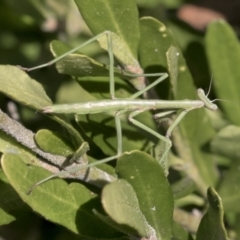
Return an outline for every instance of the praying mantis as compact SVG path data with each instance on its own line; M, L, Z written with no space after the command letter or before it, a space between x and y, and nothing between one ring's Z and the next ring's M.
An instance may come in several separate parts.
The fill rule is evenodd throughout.
M114 59L112 47L113 36L117 35L109 31L105 31L92 38L83 44L71 50L48 63L31 68L22 68L27 71L30 71L52 65L61 59L105 35L107 40L109 60L110 95L111 99L102 100L70 104L63 104L47 106L42 109L42 112L46 114L86 114L109 113L114 113L117 138L117 151L116 155L108 157L93 163L73 169L68 169L68 172L72 172L77 171L81 168L86 168L111 161L118 158L122 153L122 133L120 115L129 112L128 119L133 125L151 134L165 143L164 151L159 162L165 168L165 172L167 172L167 156L172 145L172 142L170 138L171 134L174 129L181 121L188 112L195 109L204 107L212 111L214 111L218 109L217 105L212 102L201 88L197 90L198 100L158 100L138 99L138 97L144 94L149 90L169 77L167 73L142 74L132 74L127 71L122 71L123 75L133 77L159 77L154 82L125 99L119 99L115 97L114 66ZM139 114L150 110L165 110L159 114L156 114L155 117L159 118L177 110L183 110L176 118L167 130L165 136L162 135L148 127L134 118ZM33 185L29 191L29 193L38 185L54 177L65 175L63 170Z

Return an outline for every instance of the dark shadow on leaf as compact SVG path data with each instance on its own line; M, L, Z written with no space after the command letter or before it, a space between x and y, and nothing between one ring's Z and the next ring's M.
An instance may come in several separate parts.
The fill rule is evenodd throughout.
M103 209L102 208L99 198L95 198L85 203L81 205L81 206L77 212L76 217L76 224L78 229L83 235L91 237L104 238L115 238L120 239L122 236L124 240L129 238L124 238L125 234L114 228L100 219L100 218L93 213L93 210L95 210L99 213L107 217L107 216ZM137 231L130 227L124 224L117 224L121 228L123 228L129 232L132 232L131 236L137 238L135 239L139 239L142 237L139 237Z
M122 237L123 235L124 234L120 233L105 223L101 220L94 214L92 210L95 209L100 212L104 214L101 205L100 198L95 198L81 205L76 214L76 223L78 230L83 236L94 237L98 239L103 238L113 238Z
M109 139L115 138L116 140L116 130L115 125L113 122L113 126L109 126L109 122L114 120L114 118L110 116L97 122L93 119L94 117L90 118L90 116L87 116L88 120L88 122L81 122L81 127L87 132L91 132L90 136L91 140L97 136L102 135L103 137L104 143L111 149L115 152L116 152L117 142L117 140L115 145L112 141L110 142L109 143ZM136 140L147 141L147 142L151 141L155 143L157 143L157 139L153 136L145 131L135 127L135 129L133 128L132 130L128 129L123 129L123 135L128 139L132 141Z
M13 217L17 219L21 217L31 211L27 204L25 204L11 185L1 180L0 181L0 187L1 191L0 196L0 208L8 214L13 216Z
M170 84L169 83L169 79L167 78L162 82L155 86L154 90L155 90L160 100L161 99L168 99L169 95L169 88ZM160 65L151 65L153 66L149 66L146 68L144 70L145 73L166 73L168 72L166 68ZM158 77L149 77L148 80L151 83L155 81Z

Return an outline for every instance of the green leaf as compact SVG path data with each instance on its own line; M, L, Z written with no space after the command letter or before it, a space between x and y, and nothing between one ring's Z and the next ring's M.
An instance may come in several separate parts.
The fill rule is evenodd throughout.
M121 39L118 35L113 32L111 32L111 35L112 49L109 48L108 40L106 34L104 34L98 37L97 39L101 47L106 50L111 51L112 51L114 55L125 68L131 70L136 73L139 73L136 71L139 66L138 62L134 56L132 54L128 48L128 43Z
M234 220L234 222L235 223L231 224L231 229L233 229L233 230L236 235L234 236L237 236L237 239L239 235L240 237L240 215L239 213L235 215L234 213L234 218L233 216Z
M175 9L181 7L183 5L184 1L182 0L162 0L158 1L159 5L161 3L163 5L167 8L171 9Z
M58 90L56 97L56 101L58 104L62 104L75 103L82 101L82 102L93 101L97 99L89 93L89 92L85 90L75 81L70 81L62 84L60 88ZM68 92L71 92L71 95L67 95Z
M5 133L1 131L0 132L0 152L3 153L8 153L17 154L23 156L24 162L28 164L40 165L39 164L39 160L36 156L36 154L32 152L16 141L16 140Z
M174 221L184 227L184 229L189 230L187 231L192 232L196 233L200 223L201 217L201 215L197 215L193 212L189 212L184 210L180 208L175 207L174 210L174 216L173 214Z
M41 110L42 108L53 104L46 94L41 84L36 81L28 76L24 71L17 67L8 65L0 65L0 82L1 86L0 91L11 98L19 102L32 108L37 110ZM65 119L55 116L51 117L58 122L66 128L75 138L78 143L82 141L80 134L69 124L67 119Z
M83 18L94 35L101 33L107 30L113 32L118 35L121 39L126 45L128 49L124 49L128 51L127 52L131 53L134 58L137 58L137 52L139 37L138 12L136 4L134 0L123 0L119 1L103 0L74 0Z
M220 196L221 196L224 208L226 212L240 212L240 207L239 203L240 199L240 185L239 187L240 176L239 171L240 165L239 161L233 161L231 166L229 170L224 176L224 177L223 181L222 181L218 191Z
M177 100L182 99L197 99L197 92L193 84L193 80L189 71L182 53L176 43L176 41L172 34L166 27L164 24L153 18L149 17L145 17L140 20L140 25L141 37L139 47L139 51L141 66L148 72L166 72L169 66L170 76L174 78L170 80L173 98ZM173 132L179 140L176 144L176 150L180 158L184 159L187 166L186 170L186 174L195 181L200 191L205 194L207 186L216 184L218 175L214 163L206 152L201 151L202 147L212 138L214 131L211 126L209 118L203 109L194 109L180 122L180 133L176 130ZM169 98L169 87L166 81L155 88L156 90L162 98ZM178 81L176 82L176 66L177 64L178 77ZM179 60L174 59L174 55Z
M0 65L0 82L1 86L0 90L2 93L15 100L34 109L38 110L46 106L52 105L51 101L46 94L41 84L40 84L33 79L28 76L25 72L18 67L7 65Z
M56 68L59 73L63 74L67 74L76 77L97 76L109 76L109 71L105 65L96 61L93 59L87 56L80 54L72 54L65 57L56 64Z
M8 224L17 219L21 217L30 211L30 209L21 199L17 193L9 183L6 178L6 177L1 169L0 172L0 190L1 188L0 195L0 225L3 225Z
M211 142L211 149L213 152L226 157L236 160L240 160L239 150L240 136L240 127L232 125L229 125L222 129L221 129L213 139Z
M35 140L40 148L44 151L47 152L58 155L64 156L66 157L73 153L74 151L73 147L70 144L69 146L69 142L57 133L50 131L51 130L41 129L43 130L39 130L35 135Z
M72 48L65 43L62 42L57 40L53 40L52 42L51 40L50 46L50 50L54 57L56 58L66 53L72 49Z
M24 71L17 67L8 65L0 65L0 82L1 86L0 91L1 92L6 95L20 103L37 110L41 110L42 108L53 104L46 94L41 84L36 81L28 76ZM79 133L69 124L67 119L62 117L51 116L54 120L58 122L62 125L74 136L77 143L82 142L82 139Z
M210 187L208 190L207 195L209 206L207 211L203 217L200 224L199 228L198 228L196 240L208 239L209 240L217 240L215 239L222 240L226 240L228 239L226 230L224 225L223 216L224 213L221 199L217 193L214 189L214 188Z
M72 125L69 121L67 117L63 115L62 116L50 115L50 117L64 127L68 132L71 137L70 138L72 137L72 141L75 145L77 147L83 143L84 141L84 140L80 134Z
M143 152L135 151L131 151L133 152L123 154L119 159L117 163L116 171L120 178L127 180L132 186L137 196L140 208L148 223L152 227L153 227L156 233L157 239L170 239L172 234L173 212L173 198L172 194L171 189L168 182L163 170L157 161L149 155Z
M188 195L193 192L196 188L196 186L192 179L188 178L190 177L185 177L171 185L171 188L173 193L174 199L177 199L182 198Z
M115 122L113 116L106 116L102 114L98 114L94 115L91 115L85 118L84 116L80 116L81 124L88 136L90 136L94 143L98 145L106 155L115 155L117 151L117 140ZM130 124L125 121L128 118L124 116L121 119L125 120L121 122L123 136L122 137L122 141L123 151L130 151L136 149L140 149L146 151L151 147L154 142L155 138L153 136L149 136L145 131L141 130ZM139 116L140 121L144 123L144 120L152 120L149 113Z
M92 212L92 209L100 209L100 202L87 188L80 184L76 183L72 183L69 185L64 181L60 179L51 180L35 188L31 194L27 195L26 193L33 184L49 176L49 173L43 169L31 166L26 166L18 156L13 154L4 154L2 158L2 167L9 181L14 188L25 203L27 203L32 209L40 214L47 219L51 221L66 227L70 230L83 236L96 237L112 237L116 235L116 232L107 225L99 220Z
M140 32L141 36L139 46L139 56L141 65L147 73L160 72L167 72L167 61L166 54L170 46L176 45L172 36L164 24L153 18L149 17L144 17L140 19ZM161 93L162 97L168 97L168 92L165 88ZM166 81L161 83L161 87L166 87ZM160 89L160 85L155 87L157 91ZM162 92L166 92L164 96Z
M173 96L177 96L177 87L178 69L178 59L179 51L177 47L172 46L171 45L166 54L167 57L167 61L171 84L172 89L171 91L173 94Z
M94 79L100 79L98 78L102 76L106 77L109 77L109 66L106 65L102 63L98 62L91 58L85 55L79 54L70 54L57 62L56 64L56 68L59 73L63 74L67 74L71 76L76 77L83 79L89 79L89 77L93 78ZM131 79L130 77L122 75L121 72L122 70L116 67L114 69L115 78L116 76L121 77L127 79ZM55 56L57 51L58 51L55 43L57 41L53 41L51 47L53 52ZM59 48L59 44L57 44L58 46Z
M114 182L104 187L102 194L102 203L105 210L112 219L122 226L119 226L119 229L131 236L137 236L146 237L150 234L149 230L149 226L144 216L139 208L139 203L135 192L131 185L125 180L121 179Z
M57 68L60 73L66 74L70 74L81 86L78 95L73 102L79 102L95 100L100 99L111 98L109 91L109 67L90 58L86 56L79 54L72 54L60 60L57 64ZM133 91L131 87L124 81L119 77L122 77L121 70L117 68L114 68L115 75L114 79L115 85L115 96L119 98L126 98L130 96ZM53 41L50 46L52 52L55 57L58 57L65 53L71 49L63 43L58 41ZM97 98L87 96L86 90ZM64 98L65 102L70 103L69 96ZM85 71L89 71L87 70L91 69L91 74L87 73L87 77ZM129 77L124 76L124 78L129 79ZM78 64L78 60L80 60L80 64ZM99 92L99 88L101 88L101 92ZM74 61L71 60L74 59Z
M159 0L136 0L137 5L143 8L153 8L158 6L159 4Z
M240 112L235 110L240 104L240 97L239 93L240 83L239 81L240 77L240 70L239 66L240 62L240 49L239 42L238 38L236 34L229 24L223 20L218 20L220 21L215 21L208 26L205 42L206 42L206 49L209 63L211 68L211 72L214 78L213 83L218 98L223 99L228 101L220 103L229 120L236 125L240 125Z
M57 71L62 74L66 74L77 77L92 76L109 76L109 71L104 64L100 63L89 57L85 55L77 53L72 54L68 55L67 56L57 62L56 65ZM71 50L71 47L60 41L55 40L50 43L50 47L51 51L55 58L60 56L66 53ZM84 48L80 48L77 52L83 50L84 50Z
M198 195L194 194L190 194L182 198L178 199L175 200L174 205L176 207L181 207L186 206L190 204L191 205L195 205L201 207L199 206L204 206L205 203L204 198L203 198Z
M56 68L59 73L63 74L67 74L71 76L79 78L75 80L78 80L80 79L85 80L89 80L89 78L97 80L101 77L109 77L109 66L106 65L102 63L98 62L91 58L85 55L79 54L70 54L57 62L56 64ZM122 74L122 70L116 67L114 67L114 76L115 82L117 77L120 77L126 79L131 79L134 77L127 76ZM52 52L56 53L56 49L53 44L52 47ZM132 74L129 71L128 74Z
M170 239L175 240L193 240L192 236L184 229L178 224L174 222L173 225L173 237Z

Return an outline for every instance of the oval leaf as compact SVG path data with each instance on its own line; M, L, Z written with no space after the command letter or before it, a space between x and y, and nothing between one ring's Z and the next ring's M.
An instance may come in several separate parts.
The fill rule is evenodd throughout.
M240 70L239 66L240 62L240 50L239 41L234 31L228 23L223 20L215 21L208 26L205 42L206 42L206 49L212 73L214 77L214 81L213 82L218 98L222 99L227 100L220 103L228 117L234 124L239 125L240 123L240 111L236 111L236 109L240 104L240 97L239 93L240 85Z
M138 12L136 4L134 0L108 1L110 0L74 0L83 18L94 35L101 33L107 30L116 33L127 46L124 50L130 52L135 59L137 56L137 52L139 37ZM93 6L95 7L88 7Z
M232 125L230 125L226 127L222 129L221 129L211 142L211 150L215 153L219 154L232 159L240 159L239 142L240 144L240 127Z
M169 65L170 76L174 78L170 80L173 98L177 100L184 99L197 99L197 91L193 83L193 80L182 53L176 42L176 41L172 34L164 24L153 18L149 17L145 17L140 19L140 27L141 37L139 47L139 52L141 65L147 72L157 72L162 71L166 72ZM209 118L203 109L194 109L180 122L180 132L176 138L181 140L175 144L178 155L185 160L185 164L189 167L186 168L186 174L195 181L197 186L204 195L209 185L214 185L218 176L215 168L215 164L209 156L210 155L202 151L203 145L210 140L214 133L213 129L211 126ZM168 98L169 88L166 81L155 88L159 93L162 98ZM178 80L176 83L176 71L178 71ZM177 132L173 131L173 135ZM176 59L174 59L174 54Z
M30 211L30 209L21 199L17 193L9 183L6 178L6 177L1 169L0 172L0 190L1 188L0 195L0 225L3 225L8 224L15 220L19 218Z
M67 139L63 139L63 137L58 134L46 129L42 129L35 134L34 138L38 145L43 151L58 155L64 156L66 157L73 153L74 151L73 147L68 144Z
M26 166L18 156L13 154L4 154L1 161L3 169L9 181L14 188L25 203L27 203L32 209L51 221L64 226L70 230L83 236L96 237L102 236L103 237L113 237L117 233L100 220L92 213L92 209L99 209L100 205L99 200L95 198L93 194L87 188L80 184L76 183L71 183L69 186L63 179L56 179L48 181L45 183L36 187L30 195L26 194L30 187L37 182L49 176L49 174L46 170L36 167L30 166Z
M17 101L34 109L39 110L46 106L52 105L51 101L46 94L41 84L29 77L27 73L20 69L19 67L7 65L0 65L0 84L1 86L0 91L4 94Z
M131 151L133 152L123 154L118 161L116 170L119 177L124 179L128 181L132 186L137 196L139 203L140 208L147 221L149 225L153 227L156 232L157 239L170 239L172 234L173 212L173 197L171 189L167 179L164 174L163 170L157 161L149 155L143 152L135 151Z
M78 77L95 76L109 76L109 71L104 64L100 63L89 57L84 55L78 54L72 54L65 57L56 64L57 71L60 73L64 74L68 74L72 76Z
M189 195L191 193L196 190L196 186L193 180L188 177L185 177L171 185L171 188L173 193L174 199L179 199Z
M239 203L240 199L240 184L239 186L240 179L239 168L240 170L240 165L239 161L233 161L231 166L228 172L226 173L218 191L222 199L223 204L225 211L240 213L240 207Z
M149 227L147 223L145 218L141 212L139 208L139 203L136 194L133 189L131 185L126 181L122 179L123 180L118 180L104 187L102 194L102 203L105 210L112 219L118 223L122 225L123 232L127 232L133 236L138 236L145 237L149 236Z

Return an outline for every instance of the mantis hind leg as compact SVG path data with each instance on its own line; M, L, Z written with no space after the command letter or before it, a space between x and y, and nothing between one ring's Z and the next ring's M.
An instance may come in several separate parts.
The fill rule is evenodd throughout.
M29 72L34 70L39 69L50 66L55 63L62 59L70 54L71 54L86 46L91 43L95 41L99 38L104 35L108 35L107 36L111 35L111 32L109 31L105 31L103 32L98 34L82 44L74 48L58 57L44 64L43 64L30 68L23 67L19 66L21 69L26 71Z
M114 71L114 59L112 45L112 36L110 31L107 35L108 49L109 60L109 64L110 68L109 69L110 87L110 95L112 99L115 99L115 90ZM117 138L117 155L112 159L115 159L122 154L122 130L120 117L121 111L119 112L117 112L114 117L115 118L115 122Z
M165 143L165 146L162 154L161 154L159 162L163 168L166 176L167 174L168 176L168 158L167 160L168 154L172 146L172 142L170 138L171 134L174 129L180 122L184 117L190 110L185 110L181 112L167 130L166 135L164 136L158 133L135 119L133 118L136 116L141 113L145 111L145 109L141 109L143 110L138 110L133 112L129 114L129 121L136 126L142 129L156 137ZM169 112L165 112L167 113L162 113L161 116L163 116L169 114Z
M164 136L158 133L135 119L133 118L136 116L141 113L145 111L145 109L143 110L138 110L133 112L129 114L129 121L136 126L142 129L156 137L160 140L164 142L165 144L164 150L159 161L159 162L163 168L166 176L167 174L168 176L168 167L167 156L170 149L172 145L172 142L168 136Z

